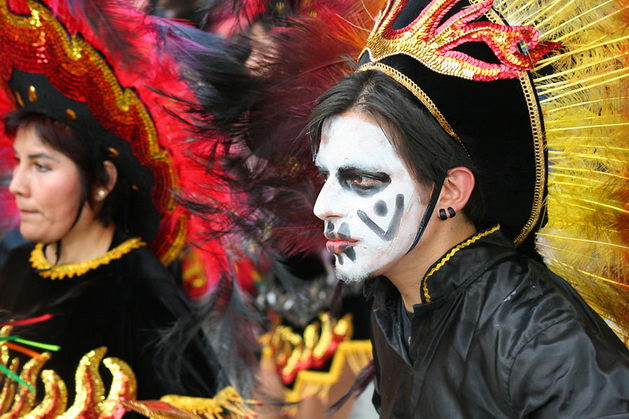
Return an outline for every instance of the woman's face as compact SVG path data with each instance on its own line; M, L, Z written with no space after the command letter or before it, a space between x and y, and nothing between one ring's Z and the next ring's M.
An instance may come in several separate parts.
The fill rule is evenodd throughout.
M71 159L42 141L35 129L29 125L21 125L18 129L14 144L16 163L9 189L15 197L20 217L20 232L26 239L37 242L50 243L60 240L71 230L77 216L80 204L81 186L79 169Z

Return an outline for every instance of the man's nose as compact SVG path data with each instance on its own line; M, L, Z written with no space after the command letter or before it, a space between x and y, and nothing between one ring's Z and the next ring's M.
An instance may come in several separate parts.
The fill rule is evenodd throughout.
M337 180L332 177L329 177L324 184L318 196L314 206L313 212L319 219L324 220L338 218L345 216L347 211L347 203L341 192L341 187Z

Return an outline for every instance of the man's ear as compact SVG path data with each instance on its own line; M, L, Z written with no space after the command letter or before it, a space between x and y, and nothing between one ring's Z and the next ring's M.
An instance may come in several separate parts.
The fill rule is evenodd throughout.
M465 207L471 195L475 185L475 177L472 171L466 167L456 167L449 170L444 181L440 197L437 203L437 209L451 207L458 213Z

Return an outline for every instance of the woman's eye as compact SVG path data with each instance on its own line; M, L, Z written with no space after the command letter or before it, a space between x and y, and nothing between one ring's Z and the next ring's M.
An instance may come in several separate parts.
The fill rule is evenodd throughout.
M43 172L47 172L51 169L47 166L36 162L34 165L37 171L40 172L45 173Z

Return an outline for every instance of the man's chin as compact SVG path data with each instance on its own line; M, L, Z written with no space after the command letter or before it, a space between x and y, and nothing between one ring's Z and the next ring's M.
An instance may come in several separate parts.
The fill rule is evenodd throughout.
M370 275L366 273L362 272L351 271L341 270L337 268L336 271L336 278L345 283L353 283L363 281L370 277Z

